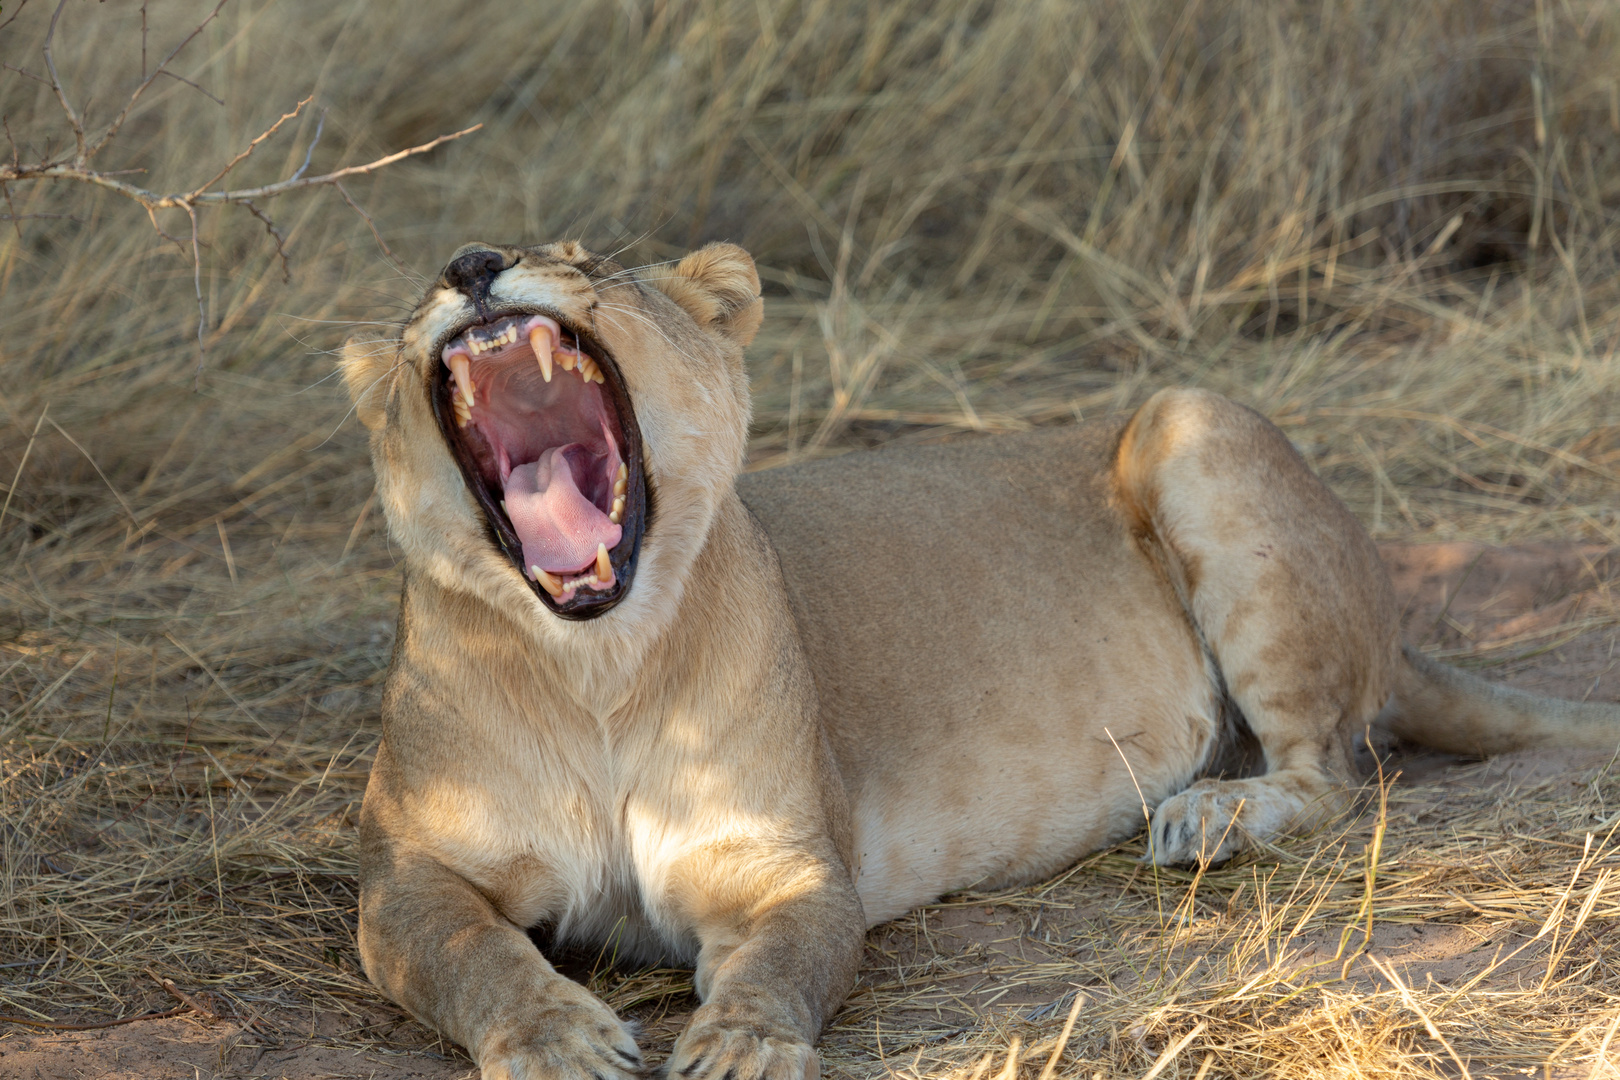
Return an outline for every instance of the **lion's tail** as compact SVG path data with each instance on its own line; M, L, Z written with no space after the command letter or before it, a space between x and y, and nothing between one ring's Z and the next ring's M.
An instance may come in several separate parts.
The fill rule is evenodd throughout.
M1405 648L1396 678L1395 694L1379 721L1398 737L1453 754L1489 755L1538 747L1570 747L1620 751L1620 704L1604 702L1576 702L1543 696L1493 683L1472 674L1434 662L1409 646Z

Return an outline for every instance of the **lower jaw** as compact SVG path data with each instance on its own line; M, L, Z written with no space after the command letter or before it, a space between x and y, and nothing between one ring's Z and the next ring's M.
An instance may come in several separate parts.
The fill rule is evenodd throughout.
M600 593L612 590L616 583L616 576L605 544L599 544L596 560L591 567L576 571L572 574L554 574L546 571L537 565L531 565L528 576L558 603L564 604L574 600L581 589Z

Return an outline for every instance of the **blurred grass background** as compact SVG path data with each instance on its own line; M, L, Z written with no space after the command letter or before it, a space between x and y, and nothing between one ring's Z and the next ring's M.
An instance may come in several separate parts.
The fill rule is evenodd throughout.
M0 961L21 977L0 987L7 1013L116 1015L143 964L186 975L248 1011L315 996L333 1006L365 998L353 969L349 828L371 750L399 575L374 508L363 437L335 380L331 350L358 325L386 337L454 248L471 238L528 243L573 236L628 263L667 259L709 239L734 239L756 254L767 289L766 323L750 354L757 411L752 454L760 466L884 442L1065 423L1133 405L1162 384L1197 384L1224 391L1272 416L1377 537L1620 540L1620 8L1606 0L1133 0L1129 2L602 0L516 4L237 0L181 55L174 68L224 104L175 79L158 82L99 163L158 191L195 186L308 93L326 118L313 169L355 163L482 121L479 133L350 185L396 259L334 191L289 195L266 206L288 236L288 276L262 224L238 208L202 213L206 361L199 379L191 260L117 195L62 183L11 184L0 235L0 840ZM141 72L144 11L152 63L202 19L212 4L70 1L58 27L54 60L75 102L104 124ZM59 151L72 140L49 88L34 80L52 7L34 0L0 36L0 110L23 159ZM242 167L237 184L271 182L298 168L322 113L312 108Z

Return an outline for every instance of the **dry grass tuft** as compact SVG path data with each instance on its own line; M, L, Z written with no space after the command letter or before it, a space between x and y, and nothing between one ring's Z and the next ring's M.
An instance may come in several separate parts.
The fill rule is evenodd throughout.
M404 269L336 193L292 194L278 206L292 277L258 221L215 214L201 223L208 368L197 390L193 265L116 194L12 183L0 253L0 933L0 1012L42 1021L99 1021L172 1006L147 968L270 1040L294 1007L377 1016L378 1000L354 968L352 824L370 753L399 577L372 504L362 439L331 376L330 350L355 325L386 338L421 282L463 240L573 236L644 262L723 236L755 251L768 286L767 323L753 351L758 464L883 442L1059 423L1127 406L1171 381L1223 389L1273 416L1378 536L1620 540L1620 161L1620 10L1607 2L1174 0L1097 4L642 2L506 5L498 20L456 6L238 0L207 26L176 69L225 105L176 80L154 84L100 166L145 169L151 190L188 190L311 91L327 114L312 168L327 171L481 122L483 131L351 187ZM1616 1051L1614 778L1607 772L1513 792L1402 787L1342 828L1197 877L1142 870L1129 847L1092 858L1055 883L996 898L964 897L876 933L861 988L825 1042L832 1071L962 1077L1446 1075L1549 1064L1593 1075ZM139 80L143 6L67 5L53 60L92 118ZM684 1008L684 975L609 972L583 959L602 991L661 1031ZM24 149L61 145L60 110L48 87L0 70L0 112ZM1374 968L1421 925L1488 942L1453 978ZM309 108L239 169L244 184L295 172L320 115ZM988 907L1028 956L949 946L934 926ZM33 71L52 8L29 5L0 36L0 60ZM211 4L149 4L153 52L195 27ZM998 1004L967 988L970 974L1010 988ZM1061 1054L1055 1052L1076 990L1082 1002Z

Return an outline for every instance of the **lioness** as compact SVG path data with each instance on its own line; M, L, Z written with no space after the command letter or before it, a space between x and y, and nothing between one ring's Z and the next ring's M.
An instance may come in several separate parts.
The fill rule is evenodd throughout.
M351 343L342 368L370 446L391 535L406 559L399 629L382 705L384 732L362 808L359 948L368 974L392 999L471 1050L487 1077L628 1078L643 1065L630 1029L582 987L557 973L524 931L543 926L558 943L614 943L620 957L694 964L701 1005L674 1046L668 1069L684 1080L814 1077L814 1039L854 982L865 929L955 889L1036 880L1135 831L1151 803L1150 857L1162 863L1225 859L1242 844L1338 812L1355 780L1351 741L1373 723L1446 751L1488 753L1535 745L1620 746L1620 707L1533 698L1436 665L1400 646L1391 587L1371 540L1265 418L1210 392L1164 390L1126 419L924 449L878 451L739 477L751 408L742 354L762 320L759 277L743 249L716 243L669 266L627 270L570 242L530 248L472 244L458 251L387 350ZM1219 778L1243 741L1258 743L1261 775Z

